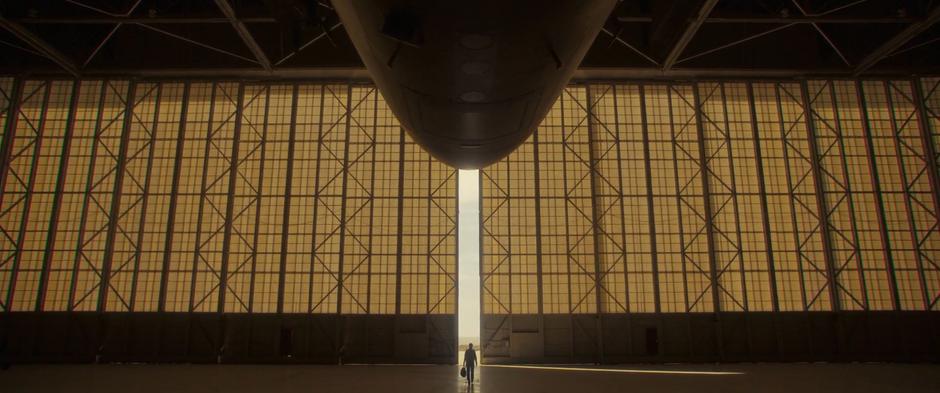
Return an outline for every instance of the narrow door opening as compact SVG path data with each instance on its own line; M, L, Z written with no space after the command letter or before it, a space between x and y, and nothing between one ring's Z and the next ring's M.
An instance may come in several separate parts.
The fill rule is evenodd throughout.
M458 267L458 364L463 361L463 354L469 343L473 343L479 360L481 356L480 333L480 284L479 237L480 233L479 210L479 170L460 170L458 174L458 236L459 240Z

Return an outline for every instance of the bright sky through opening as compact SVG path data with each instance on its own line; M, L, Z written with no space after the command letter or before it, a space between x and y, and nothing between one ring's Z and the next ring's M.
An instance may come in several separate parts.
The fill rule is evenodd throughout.
M479 193L479 170L460 170L458 174L458 191L459 195L458 214L459 225L458 229L459 247L458 264L459 268L458 275L458 338L476 338L480 336L480 311L479 236L480 232Z

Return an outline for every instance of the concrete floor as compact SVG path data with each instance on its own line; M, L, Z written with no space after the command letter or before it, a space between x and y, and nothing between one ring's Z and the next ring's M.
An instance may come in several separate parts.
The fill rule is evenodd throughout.
M606 392L793 392L802 393L825 392L940 392L940 365L866 364L729 364L725 365L641 365L605 368L582 366L559 366L567 369L483 367L472 392L568 392L583 393ZM465 381L459 378L456 366L344 366L178 365L22 365L0 372L0 392L10 393L27 392L161 393L210 392L408 392L470 392Z

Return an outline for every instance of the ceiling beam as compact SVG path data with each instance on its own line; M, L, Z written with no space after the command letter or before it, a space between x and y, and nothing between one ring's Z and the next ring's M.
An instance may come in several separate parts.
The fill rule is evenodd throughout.
M902 47L906 43L926 30L936 23L940 18L940 5L933 7L933 8L925 19L910 25L873 51L860 62L856 67L854 71L855 75L861 74Z
M817 32L827 43L840 58L846 66L851 67L852 65L846 57L841 50L822 28L816 23L812 21L811 25ZM797 0L792 0L792 4L797 8L804 17L809 17L810 15L802 6Z
M908 24L917 22L919 19L907 17L831 17L817 16L783 17L770 17L754 15L714 15L706 18L703 23L711 24L814 24ZM649 23L653 22L653 16L643 16L636 15L632 16L618 16L616 21L624 23Z
M94 16L96 17L35 17L12 19L21 24L113 24L124 23L129 24L133 23L152 24L210 24L231 23L230 18L212 17L184 16L174 17L169 16L153 17ZM269 17L242 17L237 20L243 23L277 23L276 19Z
M582 67L575 71L572 81L651 80L664 80L668 81L718 78L725 79L756 79L779 80L794 78L843 78L851 76L850 71L843 67L822 69L781 68L777 69L731 68L678 68L668 71L663 71L657 67ZM253 67L241 68L137 69L87 69L82 72L86 77L145 78L165 79L172 78L181 80L226 78L257 81L268 80L353 80L368 81L372 79L370 73L363 67L278 67L272 73ZM874 70L872 75L890 77L909 78L912 72L927 72L927 69L915 70L905 69L903 70ZM35 70L30 75L59 77L62 72Z
M229 20L236 31L246 46L250 49L257 61L265 70L269 72L273 70L272 64L263 50L251 34L243 22L238 19L234 10L228 0L215 0L216 4L222 12Z
M694 19L690 20L679 40L673 45L663 64L663 71L669 71L677 61L679 57L684 51L686 47L691 41L712 10L719 0L705 0L699 9L697 14Z
M54 62L70 74L76 78L80 76L80 70L76 64L67 56L60 52L34 33L23 26L4 17L0 16L0 27L8 31L19 39L27 44L45 57Z
M787 24L794 23L803 24L905 24L917 22L917 19L904 17L836 17L810 16L792 17L754 17L716 16L708 18L704 23L746 23Z

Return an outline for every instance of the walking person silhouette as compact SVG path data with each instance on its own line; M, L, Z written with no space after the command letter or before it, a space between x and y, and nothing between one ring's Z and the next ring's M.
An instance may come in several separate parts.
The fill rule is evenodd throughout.
M473 384L474 378L474 370L477 364L477 359L476 354L473 348L473 344L470 342L468 348L465 352L463 365L466 369L466 376L469 384Z

